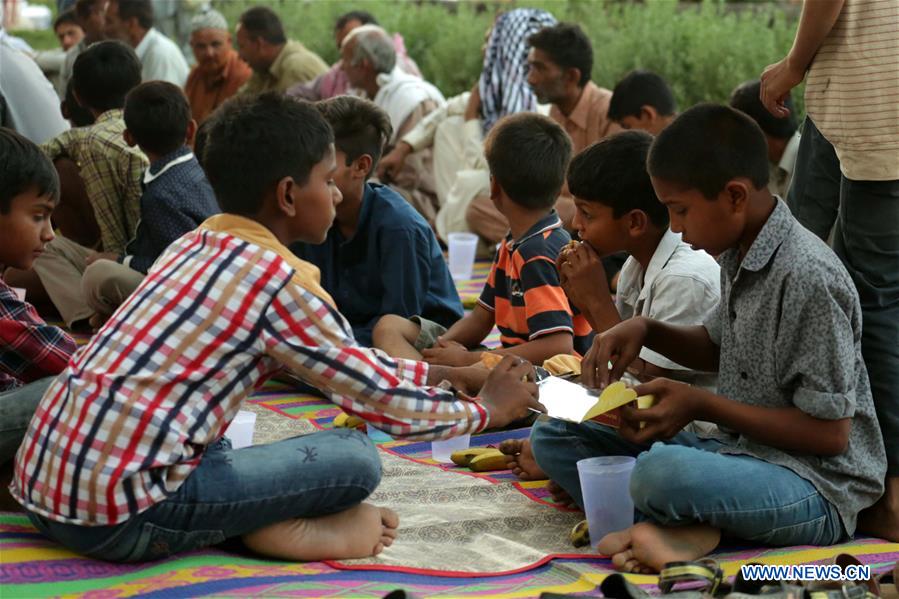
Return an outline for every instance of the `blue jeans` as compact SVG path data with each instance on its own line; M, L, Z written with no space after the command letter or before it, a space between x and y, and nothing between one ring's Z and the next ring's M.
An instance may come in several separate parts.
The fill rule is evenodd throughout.
M123 523L111 526L86 526L58 523L29 512L29 518L41 532L74 551L92 558L125 562L155 560L177 553L210 546L278 522L296 518L311 518L343 511L358 504L371 494L380 482L381 464L376 448L367 437L355 430L337 429L292 438L269 444L233 450L225 438L208 447L199 465L172 496Z
M842 175L839 161L832 145L817 129L813 121L807 118L803 127L795 174L789 196L788 204L799 222L826 240L832 225L836 222L833 247L857 286L862 312L862 352L871 384L873 398L887 453L889 476L899 476L899 401L895 395L899 385L899 180L875 181L853 181Z
M12 390L0 393L0 466L4 465L13 458L26 433L28 426L43 395L55 377L47 377Z
M615 429L594 423L574 424L542 417L532 428L531 446L538 464L551 479L563 487L583 509L583 501L576 464L578 460L597 456L628 455L637 457L630 484L630 493L637 511L636 519L653 521L662 525L673 526L702 522L719 529L726 535L769 545L830 545L844 537L844 531L837 510L820 495L814 486L788 469L747 456L720 454L721 442L683 431L668 441L642 446L623 440Z

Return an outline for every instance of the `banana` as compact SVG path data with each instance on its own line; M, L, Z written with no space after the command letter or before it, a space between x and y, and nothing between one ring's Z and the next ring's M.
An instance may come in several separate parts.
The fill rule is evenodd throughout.
M495 450L494 448L482 447L474 447L456 451L451 454L451 459L454 464L465 467L476 457Z
M587 520L582 520L573 527L569 534L569 540L574 546L580 548L590 544L590 538Z
M364 425L365 421L361 418L357 416L348 414L341 412L332 421L333 426L337 428L358 428Z
M497 449L492 449L489 451L481 454L475 457L469 462L468 467L475 472L483 472L509 469L506 462L506 455L501 452Z

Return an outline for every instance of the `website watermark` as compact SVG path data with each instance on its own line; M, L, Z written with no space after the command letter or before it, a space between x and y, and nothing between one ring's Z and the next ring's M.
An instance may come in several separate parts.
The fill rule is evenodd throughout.
M780 580L813 581L863 581L871 578L870 566L865 565L851 564L844 567L837 565L811 565L807 564L793 565L768 565L752 564L741 566L742 576L746 581Z

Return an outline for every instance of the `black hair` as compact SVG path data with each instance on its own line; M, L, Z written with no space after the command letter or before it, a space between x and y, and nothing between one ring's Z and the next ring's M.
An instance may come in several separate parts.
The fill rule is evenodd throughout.
M248 216L256 215L262 207L265 194L284 177L292 176L299 186L308 181L312 169L325 158L333 141L331 128L313 104L271 92L256 96L239 96L226 101L216 112L206 140L202 163L223 211Z
M760 99L760 80L750 80L741 84L732 92L729 103L732 107L749 115L761 128L763 132L772 137L779 139L789 139L794 135L798 127L791 95L787 94L784 104L790 111L789 115L782 118L776 117L765 108Z
M283 44L287 41L282 22L277 14L271 8L264 6L256 6L247 10L241 15L239 20L244 30L253 38L261 38L270 44L277 45Z
M85 108L102 112L123 107L127 93L141 83L141 63L131 47L118 40L106 40L92 44L77 56L73 66L74 90Z
M337 31L341 30L351 21L358 21L364 25L366 24L379 25L379 24L375 17L369 12L361 10L354 10L341 15L335 22L334 30Z
M104 3L104 0L76 0L74 8L76 16L80 19L86 19L90 17L92 10L96 5Z
M134 88L127 96L124 108L124 118L127 129L142 150L159 155L164 155L183 147L191 117L190 107L186 97L179 87L171 83L163 81L148 81Z
M95 120L91 112L80 104L75 97L74 92L74 79L70 78L67 83L64 98L62 104L65 118L70 121L74 127L83 127L93 124Z
M676 102L672 92L666 81L658 74L645 70L633 70L617 83L613 91L608 110L608 118L617 122L628 116L638 117L643 106L652 106L661 116L670 116L676 112Z
M549 208L553 206L561 190L572 151L571 141L567 133L552 119L535 113L519 113L502 118L490 131L485 142L485 154L490 173L512 201L530 209Z
M201 166L205 168L204 164L205 158L205 152L210 132L214 123L214 117L217 113L216 109L204 122L200 123L194 136L194 145L193 150L196 157Z
M316 105L333 130L336 149L345 153L347 166L365 153L372 157L372 166L367 176L370 176L380 159L384 145L392 136L392 126L389 117L385 111L370 101L352 96L340 96L319 102Z
M9 212L13 198L33 188L37 189L38 195L51 195L56 202L59 198L59 182L57 173L51 161L37 145L12 129L0 127L0 213L5 214Z
M590 81L593 67L593 49L590 39L577 24L567 23L559 23L552 26L544 28L530 36L527 41L530 46L546 53L555 64L564 69L569 68L577 68L580 72L579 86L584 86Z
M145 29L149 29L153 27L154 19L154 13L152 0L115 0L118 5L118 15L121 20L128 20L132 18L136 18L140 26Z
M659 228L668 228L669 218L667 209L657 198L646 168L646 162L653 139L649 133L634 130L622 132L602 140L588 147L573 158L569 167L567 180L570 193L579 199L603 204L612 208L614 217L618 218L632 210L640 210L647 214L651 222Z
M80 26L76 16L74 8L71 8L60 13L54 21L53 26L54 32L60 25L67 24L72 24Z
M769 171L766 140L759 126L744 113L727 106L705 103L695 106L682 113L659 134L652 146L648 160L649 175L700 191L709 200L715 199L728 182L738 177L748 178L756 189L765 189L769 179Z

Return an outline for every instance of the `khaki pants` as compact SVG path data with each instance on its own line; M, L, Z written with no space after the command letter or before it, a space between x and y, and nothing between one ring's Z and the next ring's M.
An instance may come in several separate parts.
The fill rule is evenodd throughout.
M33 268L53 303L67 325L70 326L75 322L89 318L95 312L88 305L82 290L81 281L85 268L85 258L95 251L59 235L46 246L46 250L35 262Z
M123 264L109 260L97 260L85 269L81 284L82 291L90 308L99 314L107 317L115 312L122 303L134 292L144 279L145 275Z

